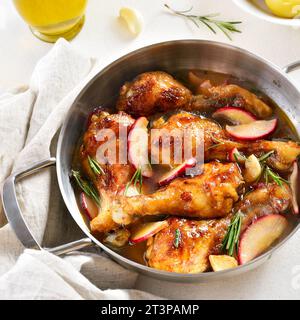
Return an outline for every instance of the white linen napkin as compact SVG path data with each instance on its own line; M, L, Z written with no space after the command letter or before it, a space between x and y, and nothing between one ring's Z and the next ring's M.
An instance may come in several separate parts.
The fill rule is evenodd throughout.
M20 88L17 92L0 95L0 186L5 178L15 171L40 160L50 157L50 152L54 152L57 133L69 108L78 92L97 70L96 60L83 56L73 49L67 41L60 39L46 56L40 60L34 71L28 88ZM77 252L68 255L62 259L42 250L24 250L7 221L1 207L0 218L0 299L153 299L152 295L132 289L136 283L137 274L127 270L115 263L103 254L88 252ZM68 213L61 198L54 171L50 169L45 169L40 172L23 180L18 185L17 189L19 203L27 223L38 241L49 247L66 243L71 240L78 239L83 235Z

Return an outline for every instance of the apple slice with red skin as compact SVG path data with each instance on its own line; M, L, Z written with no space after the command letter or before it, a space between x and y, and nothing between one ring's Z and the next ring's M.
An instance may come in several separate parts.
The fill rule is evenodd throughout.
M186 169L191 168L195 166L197 162L195 158L191 158L187 160L186 160L180 165L176 167L170 171L164 174L160 179L158 183L161 186L163 186L169 183L176 178L184 174Z
M132 126L128 136L128 156L129 160L136 169L141 169L141 174L146 177L152 177L153 173L151 165L148 159L148 131L147 127L149 122L146 117L141 117L136 120Z
M233 126L226 125L226 131L233 137L240 140L245 140L250 141L254 140L261 139L273 133L276 128L277 124L277 119L274 119L270 120L260 120L256 121L246 124L244 124Z
M219 109L212 114L213 119L223 119L235 124L247 124L256 121L257 119L253 114L241 108L236 107L232 107L228 106L230 107L224 107Z
M165 228L168 227L169 223L166 219L162 221L150 222L146 223L141 226L131 235L130 242L135 244L146 240L160 231Z
M241 154L236 147L232 149L229 154L229 160L232 162L245 163L246 159L246 157Z
M93 220L98 214L99 207L98 209L98 207L92 199L84 193L82 191L80 194L80 204L84 212L88 218L89 220Z
M242 235L239 244L238 254L238 258L239 264L243 265L248 262L255 258L267 250L275 240L277 240L284 232L288 226L288 221L284 216L277 214L269 214L271 215L266 215L259 218L249 225Z
M294 161L293 165L293 169L289 179L292 192L292 201L293 213L298 215L299 213L299 207L297 202L298 186L299 181L297 180L299 179L298 174L298 165L297 161Z

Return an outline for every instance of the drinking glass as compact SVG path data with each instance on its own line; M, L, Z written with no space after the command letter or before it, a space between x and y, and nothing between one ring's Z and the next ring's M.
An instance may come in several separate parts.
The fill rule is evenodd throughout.
M33 34L41 40L49 42L55 42L59 37L63 37L68 40L74 38L80 31L84 23L85 16L84 16L87 0L13 0L15 7L21 16L29 26Z

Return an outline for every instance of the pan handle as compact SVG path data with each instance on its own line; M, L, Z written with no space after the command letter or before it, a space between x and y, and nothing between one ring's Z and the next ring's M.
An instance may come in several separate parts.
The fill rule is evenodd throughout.
M289 64L284 67L283 66L283 71L287 73L289 73L299 68L300 68L300 60L298 61L296 61Z
M2 192L2 202L4 211L7 218L12 228L16 234L18 238L25 248L36 249L43 249L37 241L35 237L30 230L23 216L17 200L16 187L16 182L44 168L49 167L56 164L56 160L54 157L38 162L24 169L13 174L6 179L3 185ZM93 244L92 240L88 238L84 238L58 247L47 249L46 250L57 255L61 255L72 251L81 249L85 247L90 246Z

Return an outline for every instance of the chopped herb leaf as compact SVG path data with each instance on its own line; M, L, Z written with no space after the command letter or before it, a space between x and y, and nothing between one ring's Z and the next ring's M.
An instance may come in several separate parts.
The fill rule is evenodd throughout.
M238 211L232 219L227 231L227 232L222 242L222 250L227 252L232 257L235 249L237 253L238 247L239 239L241 228L242 220L242 216L241 211Z
M124 195L126 195L128 190L129 186L133 184L135 188L138 182L139 184L139 191L141 194L143 180L142 171L139 167L135 172L131 179L127 184L124 193Z
M88 159L89 165L91 169L94 173L96 175L103 175L105 174L102 168L97 161L89 156L88 155Z
M176 229L175 232L174 244L173 242L175 248L178 248L180 244L181 240L181 233L179 229Z
M100 197L97 191L93 185L93 184L88 181L84 180L81 176L79 171L72 170L72 175L80 188L81 188L84 193L94 200L99 207L100 207L101 202L100 201Z

